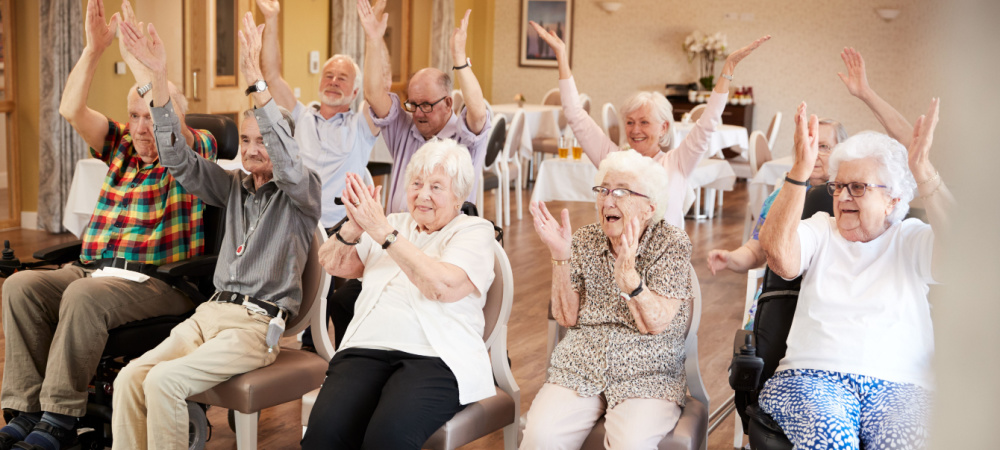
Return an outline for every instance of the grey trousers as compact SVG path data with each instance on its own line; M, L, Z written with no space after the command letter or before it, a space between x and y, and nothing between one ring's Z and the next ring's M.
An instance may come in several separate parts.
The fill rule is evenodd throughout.
M84 416L87 400L87 386L95 373L110 330L129 322L162 315L179 315L194 307L187 297L164 282L155 278L139 283L117 278L90 278L89 273L74 264L52 271L39 270L19 272L8 278L2 285L3 327L5 338L5 356L2 388L0 392L0 406L24 412L46 411L80 417Z

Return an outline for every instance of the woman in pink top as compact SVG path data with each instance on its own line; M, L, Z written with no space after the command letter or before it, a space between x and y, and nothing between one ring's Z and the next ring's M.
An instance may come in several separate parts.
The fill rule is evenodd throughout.
M669 147L673 134L669 128L673 125L672 106L661 93L644 91L636 93L627 100L620 110L625 123L627 147L654 159L665 167L668 173L668 202L664 218L669 224L683 228L683 200L687 187L687 178L708 151L712 134L721 122L721 116L728 97L728 87L737 64L771 36L767 35L732 53L727 57L717 84L707 103L707 108L692 130L674 151L663 153L660 147ZM561 39L534 22L530 22L540 37L554 49L559 67L559 84L563 110L576 138L591 161L597 166L610 152L619 150L618 146L606 136L601 128L581 107L575 83L570 70L565 44Z

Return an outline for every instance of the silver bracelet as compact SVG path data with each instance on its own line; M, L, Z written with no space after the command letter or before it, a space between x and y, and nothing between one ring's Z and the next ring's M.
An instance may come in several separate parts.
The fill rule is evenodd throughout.
M726 79L731 82L733 81L733 76L722 73L720 73L720 75L721 77Z

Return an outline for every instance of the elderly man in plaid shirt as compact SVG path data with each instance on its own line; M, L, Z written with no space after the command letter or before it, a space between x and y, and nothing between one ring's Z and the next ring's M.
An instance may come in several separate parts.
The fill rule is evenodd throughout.
M0 431L0 450L12 448L19 440L24 448L58 449L74 442L76 418L85 415L88 382L95 372L110 329L132 321L158 316L182 314L194 306L186 296L154 276L141 282L115 277L91 277L95 270L110 266L153 275L157 266L196 256L204 252L203 203L182 188L160 163L150 115L148 85L142 80L128 92L128 124L119 123L86 106L90 85L100 56L112 43L119 20L117 13L106 23L101 0L89 0L86 15L87 46L67 79L59 111L91 147L90 153L110 166L102 187L100 199L84 235L80 261L53 271L25 271L12 276L2 285L5 359L0 405L20 414ZM211 160L216 159L216 141L206 132L183 127L184 138L199 156ZM184 115L185 98L171 85L171 93L178 116ZM135 59L122 49L122 56L134 69ZM131 20L131 7L124 8L126 20Z

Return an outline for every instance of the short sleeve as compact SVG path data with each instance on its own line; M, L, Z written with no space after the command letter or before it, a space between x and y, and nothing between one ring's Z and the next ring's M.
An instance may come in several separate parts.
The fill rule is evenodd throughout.
M661 250L659 255L653 257L652 263L642 272L644 283L653 291L662 296L679 299L689 299L693 298L692 286L690 276L690 260L692 249L692 245L686 233L676 228L671 227L664 237L665 243L661 246L656 246Z
M932 284L938 283L932 278L932 261L934 242L934 232L931 226L915 218L911 218L903 221L902 225L903 229L903 235L904 251L912 252L908 260L913 261L916 272L925 283Z
M824 236L828 236L831 228L831 222L829 213L821 212L808 219L800 221L797 231L800 244L800 267L797 276L805 272L810 266L813 258L817 252Z
M366 232L361 234L360 242L356 245L354 247L358 255L364 266L368 267L372 261L368 261L373 255L372 251L374 242ZM331 238L336 239L336 236Z
M472 221L469 225L460 224L461 228L450 237L441 254L439 261L457 266L464 271L480 294L485 294L493 282L494 274L494 261L492 240L494 232L488 221L468 218L464 221Z
M585 285L584 281L585 275L583 267L587 259L584 253L585 249L585 245L581 241L586 238L580 232L585 229L583 227L574 234L571 245L571 260L570 281L572 289L579 294L582 298L585 293Z

